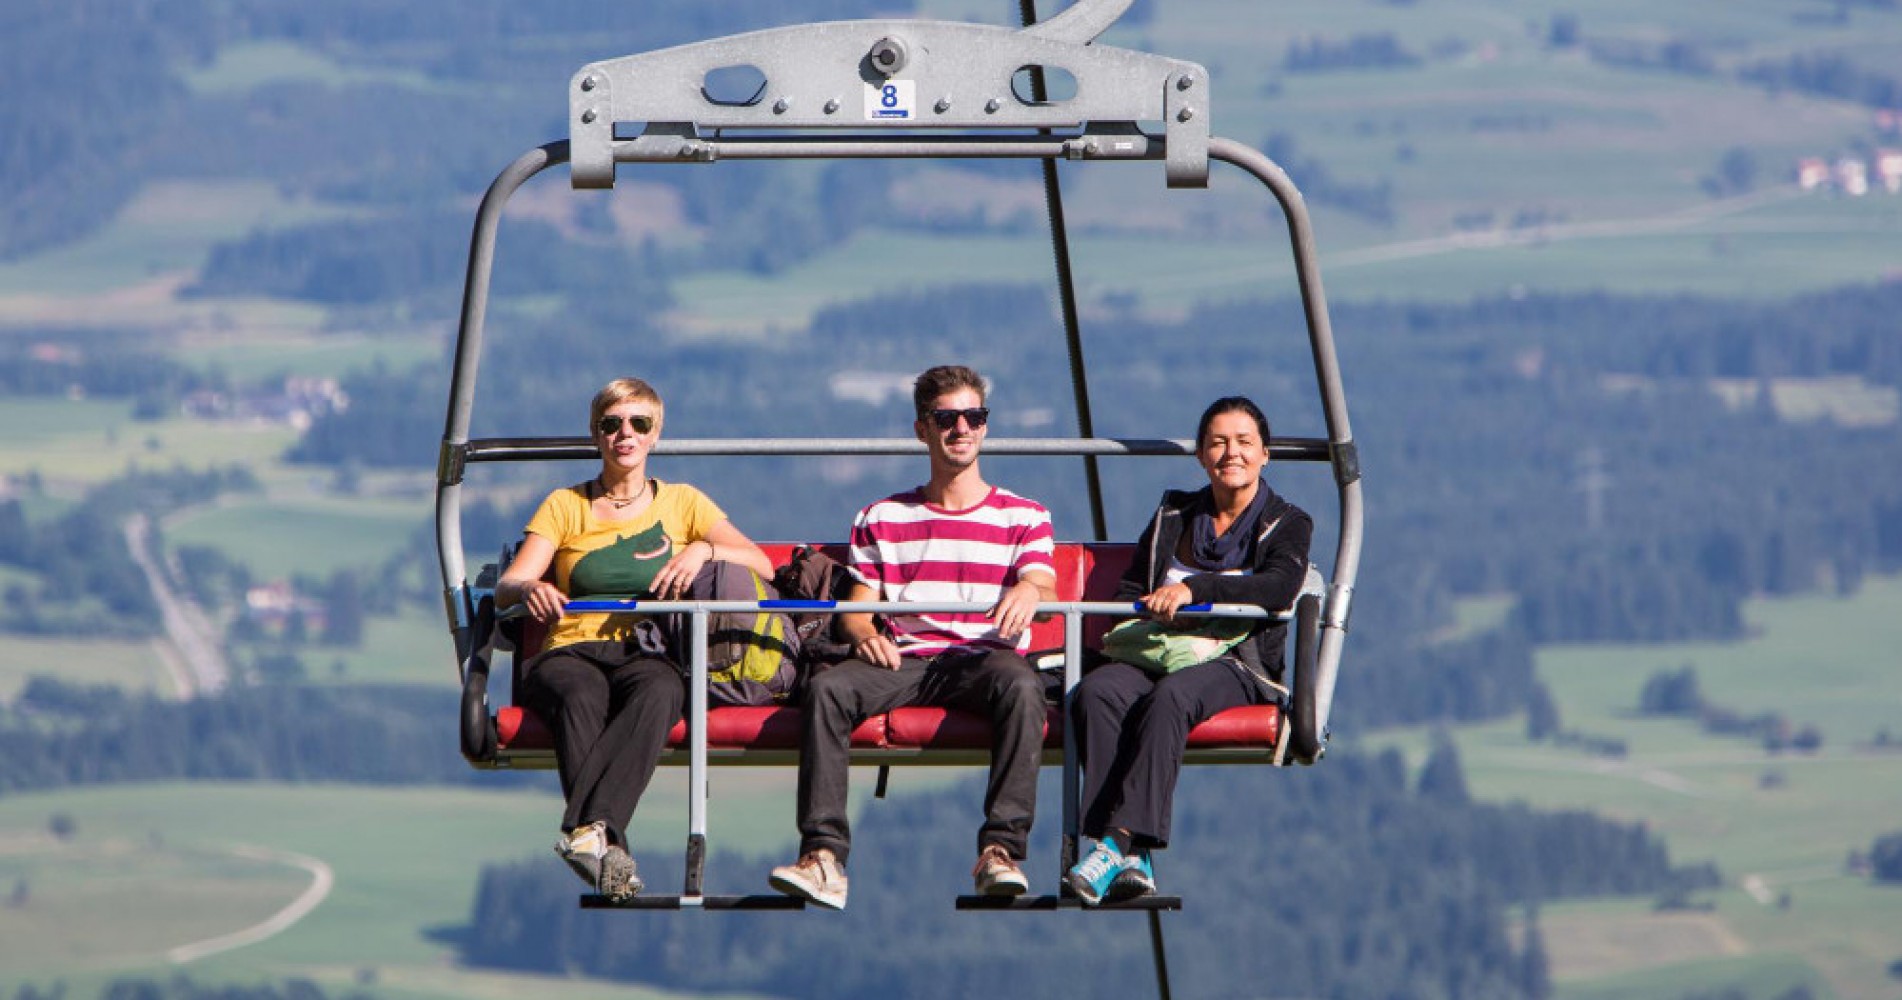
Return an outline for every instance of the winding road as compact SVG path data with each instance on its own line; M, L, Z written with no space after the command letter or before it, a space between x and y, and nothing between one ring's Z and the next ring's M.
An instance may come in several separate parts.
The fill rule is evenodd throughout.
M160 646L160 657L171 674L181 699L218 692L229 682L230 668L221 650L218 631L199 605L187 596L174 591L150 546L150 521L145 514L134 514L123 522L122 529L131 557L144 574L155 600L159 606L167 638Z

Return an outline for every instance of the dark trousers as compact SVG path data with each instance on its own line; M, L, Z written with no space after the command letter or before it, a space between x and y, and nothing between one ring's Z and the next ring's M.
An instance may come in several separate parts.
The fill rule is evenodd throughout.
M1173 798L1190 730L1197 724L1230 707L1264 703L1270 699L1263 686L1226 660L1215 660L1160 677L1128 664L1108 660L1085 675L1074 692L1070 712L1084 771L1082 834L1099 840L1110 829L1127 829L1140 846L1164 848L1169 840Z
M626 846L625 828L653 774L670 729L681 719L686 687L676 666L628 642L583 642L548 650L526 663L517 701L532 710L552 729L566 807L561 828L566 831L600 820L606 822L612 842Z
M966 711L988 719L991 725L991 765L977 847L998 843L1015 858L1024 858L1034 814L1036 787L1046 716L1042 682L1028 662L1015 652L999 650L980 653L949 652L929 661L907 657L896 671L850 658L814 676L807 682L798 784L798 819L802 853L825 847L845 863L851 846L847 804L850 732L869 716L910 705L942 706Z

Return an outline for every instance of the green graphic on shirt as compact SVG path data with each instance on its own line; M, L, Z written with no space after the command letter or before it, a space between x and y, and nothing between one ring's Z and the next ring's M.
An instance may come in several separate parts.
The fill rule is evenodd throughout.
M616 596L628 597L647 595L655 577L671 558L673 545L658 522L647 529L586 554L577 561L570 573L569 594L574 599Z

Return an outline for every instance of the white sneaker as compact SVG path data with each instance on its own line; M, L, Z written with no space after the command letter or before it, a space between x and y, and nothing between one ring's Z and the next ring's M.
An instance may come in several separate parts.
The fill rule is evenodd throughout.
M1018 864L1003 846L998 844L988 844L980 853L972 873L977 894L987 896L1018 896L1028 891L1028 880Z
M795 864L774 868L770 874L769 881L773 888L787 895L803 899L831 909L841 910L847 905L848 881L845 871L831 851L822 848L804 853Z

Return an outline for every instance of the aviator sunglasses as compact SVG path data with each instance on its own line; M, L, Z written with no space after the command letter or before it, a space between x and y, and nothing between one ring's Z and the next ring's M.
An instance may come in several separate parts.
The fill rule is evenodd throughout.
M939 430L951 430L955 428L961 416L973 430L984 427L987 423L989 411L986 406L964 409L932 409L928 414Z
M597 431L604 436L611 436L620 430L624 422L631 427L633 433L643 435L648 433L653 429L655 422L653 416L642 414L628 416L604 415L596 424Z

